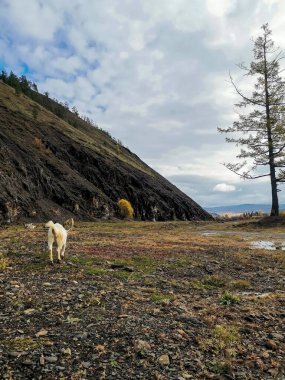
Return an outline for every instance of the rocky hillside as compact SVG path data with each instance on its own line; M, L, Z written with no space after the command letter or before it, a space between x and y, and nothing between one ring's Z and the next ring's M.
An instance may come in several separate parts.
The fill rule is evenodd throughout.
M90 125L68 109L64 109L64 119L60 112L50 112L54 110L61 110L59 104L44 95L37 93L42 105L0 81L0 221L14 221L20 219L42 220L44 218L60 219L66 217L74 216L78 219L108 218L116 215L118 198L126 198L131 202L135 211L135 218L144 220L199 219L205 220L212 218L200 206L144 163L135 155L104 131Z

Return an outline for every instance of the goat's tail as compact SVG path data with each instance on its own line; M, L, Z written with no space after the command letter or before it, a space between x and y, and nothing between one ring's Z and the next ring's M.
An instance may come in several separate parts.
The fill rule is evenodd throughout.
M64 223L64 225L70 225L70 227L71 228L67 229L67 233L68 233L73 229L74 225L74 219L72 218L67 219Z

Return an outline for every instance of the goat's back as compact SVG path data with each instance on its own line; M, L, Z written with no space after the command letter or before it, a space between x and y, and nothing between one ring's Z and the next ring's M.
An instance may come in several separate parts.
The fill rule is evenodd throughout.
M48 234L51 238L51 236L55 239L57 243L62 242L64 245L66 242L67 236L67 232L64 227L60 224L59 223L55 223L52 227L51 226L48 232Z

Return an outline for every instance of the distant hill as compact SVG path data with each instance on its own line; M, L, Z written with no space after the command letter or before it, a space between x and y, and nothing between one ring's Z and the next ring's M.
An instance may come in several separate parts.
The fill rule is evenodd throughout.
M134 209L135 218L142 220L171 220L175 219L186 220L196 219L207 220L213 218L203 208L147 165L137 156L108 133L92 123L89 119L81 119L76 109L69 110L68 106L38 92L36 86L23 78L12 77L11 84L4 83L8 78L2 74L2 82L0 79L0 221L22 219L42 220L51 219L60 221L64 218L73 216L78 219L88 220L96 218L108 218L118 215L117 200L123 197L131 202Z
M250 212L255 212L257 211L265 213L269 213L271 209L271 205L267 204L240 204L238 205L219 206L211 207L205 207L205 211L206 210L213 215L214 214L239 213ZM280 209L285 209L285 205L280 205Z

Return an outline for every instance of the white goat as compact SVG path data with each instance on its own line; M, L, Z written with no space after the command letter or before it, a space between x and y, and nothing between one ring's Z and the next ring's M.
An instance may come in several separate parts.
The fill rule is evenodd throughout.
M73 219L71 217L71 219L67 221L71 221L71 228L67 231L61 224L50 221L45 224L45 227L49 228L48 233L48 247L50 260L53 265L53 255L52 250L54 241L56 242L57 250L58 261L60 262L64 257L68 233L73 227L74 223Z

